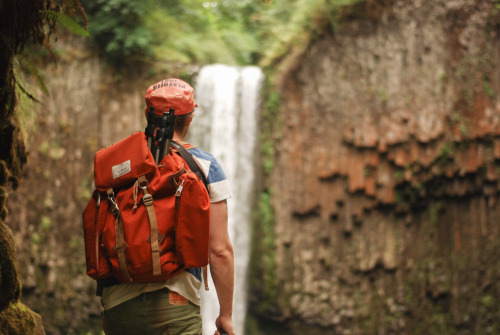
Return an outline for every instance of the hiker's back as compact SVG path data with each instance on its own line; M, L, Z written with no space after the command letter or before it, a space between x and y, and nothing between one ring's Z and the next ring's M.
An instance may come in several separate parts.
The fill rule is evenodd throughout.
M104 279L113 277L124 283L139 283L165 281L186 268L207 266L208 262L208 246L210 211L210 200L205 186L198 176L192 172L184 159L174 151L167 154L157 166L147 145L145 133L139 132L107 148L100 150L96 155L94 167L96 189L83 214L87 265L87 274L94 279Z

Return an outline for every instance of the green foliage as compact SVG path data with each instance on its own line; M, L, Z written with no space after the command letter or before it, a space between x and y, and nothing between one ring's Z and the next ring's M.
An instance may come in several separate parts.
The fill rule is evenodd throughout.
M437 226L439 222L439 216L441 212L443 209L443 204L441 201L437 201L437 202L432 203L429 208L429 221L433 227Z
M37 63L42 57L43 53L35 45L29 45L15 55L12 61L12 66L18 94L18 111L16 118L20 125L20 129L24 139L27 137L27 131L33 130L35 115L33 105L34 102L38 102L37 95L33 90L37 89L46 96L50 95L47 86L45 85L43 73ZM55 2L46 5L47 9L41 10L41 20L40 24L45 27L46 34L44 44L46 52L50 53L52 58L55 60L55 55L48 41L50 34L55 33L57 24L67 28L71 33L85 37L89 36L89 32L77 22L74 13L78 6L77 2L67 2L62 8ZM81 12L80 15L85 15Z
M148 8L151 7L152 1L132 0L82 0L82 4L86 10L90 20L89 31L94 40L105 55L111 62L119 67L126 64L125 60L129 59L131 61L142 59L151 55L149 47L153 40L152 33L145 26L145 20Z
M17 83L21 90L27 94L28 94L24 87L23 82L25 81L25 77L36 83L40 90L47 96L49 96L49 92L44 82L42 74L40 70L33 62L26 53L20 53L14 58L13 63L14 71Z
M446 143L442 148L440 154L440 160L442 164L446 163L449 160L453 158L455 152L455 148L453 143Z
M264 174L264 180L263 185L258 202L253 228L253 239L251 263L251 287L256 290L255 294L256 300L253 308L258 314L265 313L277 308L277 303L279 292L277 285L276 272L276 238L274 229L275 225L274 209L271 203L272 195L272 191L269 186L264 186L274 167L274 147L276 138L280 137L276 129L282 121L279 114L280 96L277 92L269 90L272 84L272 80L268 76L266 85L268 86L264 107L261 112L260 137L260 157Z
M255 14L255 21L252 23L258 35L258 39L262 41L262 59L261 64L267 68L286 57L297 57L302 55L313 40L319 36L326 30L333 30L338 27L343 17L353 13L348 11L351 7L369 2L369 0L276 0L262 4L259 12Z
M279 115L280 95L276 92L270 92L266 100L265 107L262 112L262 123L260 127L260 145L262 164L263 170L266 176L270 175L274 166L274 141L279 135L276 130L280 127L282 120Z
M404 179L405 170L399 169L400 170L396 170L393 175L393 179L397 180L395 181L400 181Z
M16 117L20 125L20 129L24 140L26 140L28 132L34 130L35 120L34 103L38 101L33 92L30 91L37 87L44 95L49 96L49 92L43 79L43 75L38 66L32 61L27 52L23 52L16 55L12 61L14 76L18 92L18 111Z
M207 2L196 0L109 0L82 0L90 19L89 29L96 44L112 64L120 66L135 62L159 64L159 69L168 68L173 65L194 63L201 64L220 62L228 64L249 64L257 44L251 32L247 31L243 23L246 19L243 1Z
M42 12L45 16L46 20L56 22L60 24L64 27L68 29L74 34L86 37L90 36L88 31L77 23L77 21L61 12L53 10L46 10Z
M41 231L48 231L51 229L52 225L52 221L50 217L46 216L42 216L41 218L40 227Z
M149 14L151 19L146 24L154 36L154 43L150 46L156 61L167 65L181 63L202 63L221 62L229 64L234 63L231 54L225 46L222 38L213 28L213 22L215 19L210 10L200 6L197 10L186 8L170 12L170 8L157 8Z
M173 66L193 64L223 63L241 65L258 64L269 67L289 55L300 56L306 50L312 40L321 35L324 30L336 28L343 17L356 15L359 11L370 16L362 5L366 3L371 4L371 8L377 8L392 0L377 2L370 0L236 0L214 1L188 0L82 0L90 21L89 29L95 42L111 62L116 65L131 64L136 61L156 65L157 69L168 69Z
M92 195L92 191L91 190L92 188L89 180L85 178L81 180L78 194L78 198L83 202L88 202Z
M18 301L12 303L4 310L0 311L0 334L33 334L35 326L34 312L28 307L22 303Z
M259 271L254 272L259 275L257 276L260 283L261 294L257 308L260 312L264 312L276 305L278 291L276 277L276 259L275 244L274 221L274 214L271 203L271 191L262 192L259 200L260 234L260 240L261 242L259 248L260 259L259 266Z
M483 81L483 89L486 95L491 98L494 98L495 94L492 88L488 79L486 78L484 78Z

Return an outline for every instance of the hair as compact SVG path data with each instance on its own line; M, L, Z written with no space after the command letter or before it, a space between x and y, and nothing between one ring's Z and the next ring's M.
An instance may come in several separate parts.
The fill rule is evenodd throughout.
M186 114L180 115L176 115L175 118L174 130L179 133L185 132L184 131L187 125L188 120L189 120L193 113L193 111L191 112Z

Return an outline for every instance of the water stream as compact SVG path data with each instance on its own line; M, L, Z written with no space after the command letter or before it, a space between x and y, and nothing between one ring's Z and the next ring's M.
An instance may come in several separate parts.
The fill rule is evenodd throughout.
M202 68L198 76L195 87L195 99L199 106L195 112L195 116L188 135L189 142L213 154L221 163L232 186L233 197L228 200L229 223L229 233L234 246L235 254L235 274L236 278L233 317L237 334L243 334L244 324L247 306L247 298L246 281L249 256L250 230L250 210L254 180L254 157L257 129L257 121L260 93L260 86L264 76L258 67L235 67L223 65L211 65ZM214 323L219 311L217 296L212 282L209 275L210 291L206 292L202 290L202 301L203 335L212 335L215 329Z

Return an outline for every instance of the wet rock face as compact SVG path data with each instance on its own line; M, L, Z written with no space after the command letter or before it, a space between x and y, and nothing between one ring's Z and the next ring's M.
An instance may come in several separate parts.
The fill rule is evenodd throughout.
M276 165L271 176L272 204L275 216L276 254L275 278L280 312L275 317L281 320L301 320L327 330L357 334L401 334L413 329L464 329L461 334L472 334L494 318L491 313L500 303L495 296L500 288L494 278L499 275L497 256L499 227L495 219L500 213L497 202L500 152L500 103L498 10L488 1L414 1L397 1L376 20L356 18L342 24L339 29L313 43L297 69L285 74L280 81L283 123L275 149ZM469 301L473 305L463 313L459 312Z

